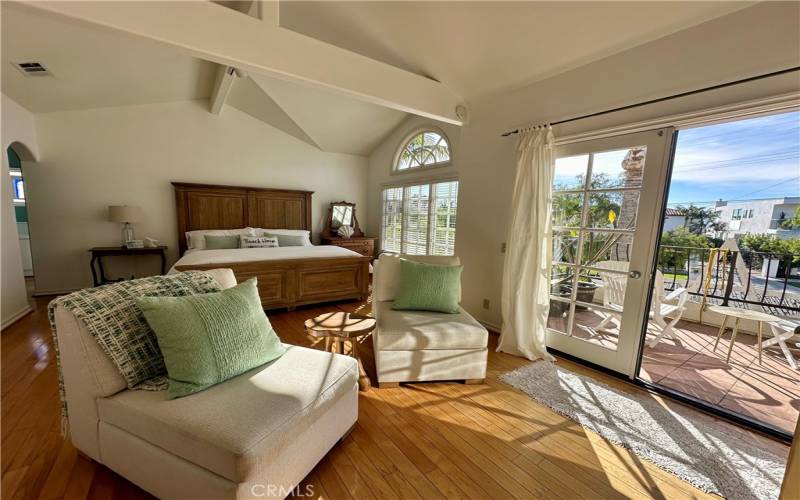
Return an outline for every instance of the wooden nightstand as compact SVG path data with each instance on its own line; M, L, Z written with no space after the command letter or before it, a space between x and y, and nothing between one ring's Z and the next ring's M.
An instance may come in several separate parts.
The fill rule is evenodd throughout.
M119 281L123 281L125 279L110 279L106 277L103 262L103 257L117 256L156 255L160 256L160 275L166 274L166 254L167 246L146 247L138 248L129 248L128 247L95 247L88 250L91 256L90 264L94 286L99 286L108 283Z
M343 238L336 236L321 236L321 244L338 246L346 248L365 256L368 256L374 259L375 245L376 238L364 236L354 236L348 239Z

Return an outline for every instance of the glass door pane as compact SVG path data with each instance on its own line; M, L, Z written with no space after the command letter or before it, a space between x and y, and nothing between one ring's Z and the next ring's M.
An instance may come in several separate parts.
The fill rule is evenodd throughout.
M557 349L629 375L635 363L635 346L640 335L646 299L644 292L651 262L654 215L663 193L664 165L670 131L660 130L559 146L556 151L553 184L552 213L553 259L551 267L551 306L548 318L548 344Z

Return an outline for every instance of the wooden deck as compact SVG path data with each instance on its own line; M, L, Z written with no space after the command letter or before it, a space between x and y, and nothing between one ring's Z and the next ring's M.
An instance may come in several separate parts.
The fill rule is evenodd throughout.
M394 389L373 389L360 395L358 425L345 441L334 448L304 481L315 498L512 498L705 498L709 496L631 453L608 442L497 380L497 376L528 361L492 351L489 357L489 375L484 385L449 383L413 384ZM59 425L56 368L45 309L47 300L37 298L34 312L2 332L2 499L90 498L94 499L145 498L149 495L108 469L78 456L70 442L59 435ZM303 332L303 320L332 309L369 311L369 304L351 303L299 309L293 312L269 314L274 327L284 341L317 347ZM641 389L561 359L562 365L632 392ZM369 374L374 374L369 337L361 348ZM776 443L746 432L769 447ZM732 426L732 432L746 433Z

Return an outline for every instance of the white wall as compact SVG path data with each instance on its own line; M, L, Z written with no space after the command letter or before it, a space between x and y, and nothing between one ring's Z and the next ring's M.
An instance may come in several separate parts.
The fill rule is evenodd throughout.
M500 133L526 124L555 121L800 65L800 3L768 3L755 6L646 44L513 92L488 97L472 103L470 124L462 128L455 167L460 180L459 205L456 252L465 264L463 306L479 319L496 326L500 326L500 293L503 259L499 248L506 239L515 168L514 154L515 138L501 138ZM624 112L572 123L569 127L556 128L557 136L582 131L800 90L798 73L783 76ZM394 134L371 155L370 200L375 197L381 176L374 171L386 168L387 151L398 146ZM368 229L371 234L379 233L379 215L374 206ZM489 310L482 309L483 298L491 300Z
M136 225L137 237L151 236L170 246L170 261L177 258L176 213L172 181L313 190L313 221L315 238L320 229L330 202L344 200L355 202L362 217L367 217L365 193L367 161L364 157L325 153L227 105L219 116L209 114L207 101L183 101L168 103L62 112L37 115L36 121L41 147L40 167L26 177L31 203L29 218L35 240L34 259L37 292L60 291L89 286L91 281L87 248L100 245L119 245L121 225L107 222L107 206L117 204L141 205L144 211L144 221ZM139 272L154 271L154 262L144 260L137 263Z
M0 128L2 147L2 171L0 171L0 195L2 216L0 220L2 241L0 251L1 266L0 271L0 323L4 326L29 310L20 254L19 240L12 200L12 192L6 148L13 143L21 143L30 154L38 157L38 147L33 114L3 94L0 103L0 113L2 117ZM17 151L25 158L26 151ZM25 169L25 176L30 169Z
M673 230L677 228L685 225L685 216L666 216L664 222L662 232L665 232Z

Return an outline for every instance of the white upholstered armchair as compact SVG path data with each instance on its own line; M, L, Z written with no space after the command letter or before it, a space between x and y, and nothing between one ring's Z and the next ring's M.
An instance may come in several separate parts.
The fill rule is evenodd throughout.
M57 306L55 314L71 441L80 452L113 470L157 497L168 499L284 498L354 425L358 417L358 368L353 358L292 345L280 358L191 396L168 400L165 391L129 390L116 367L80 321L65 308ZM224 288L236 285L236 279L230 269L209 271Z
M376 262L373 280L373 308L377 321L374 337L375 360L378 381L381 388L397 386L400 382L462 380L468 383L481 383L486 375L488 331L462 308L457 314L423 311L397 311L392 309L392 303L399 290L400 272L400 257L383 253ZM407 259L431 264L448 265L460 265L459 257L437 256L402 256Z

